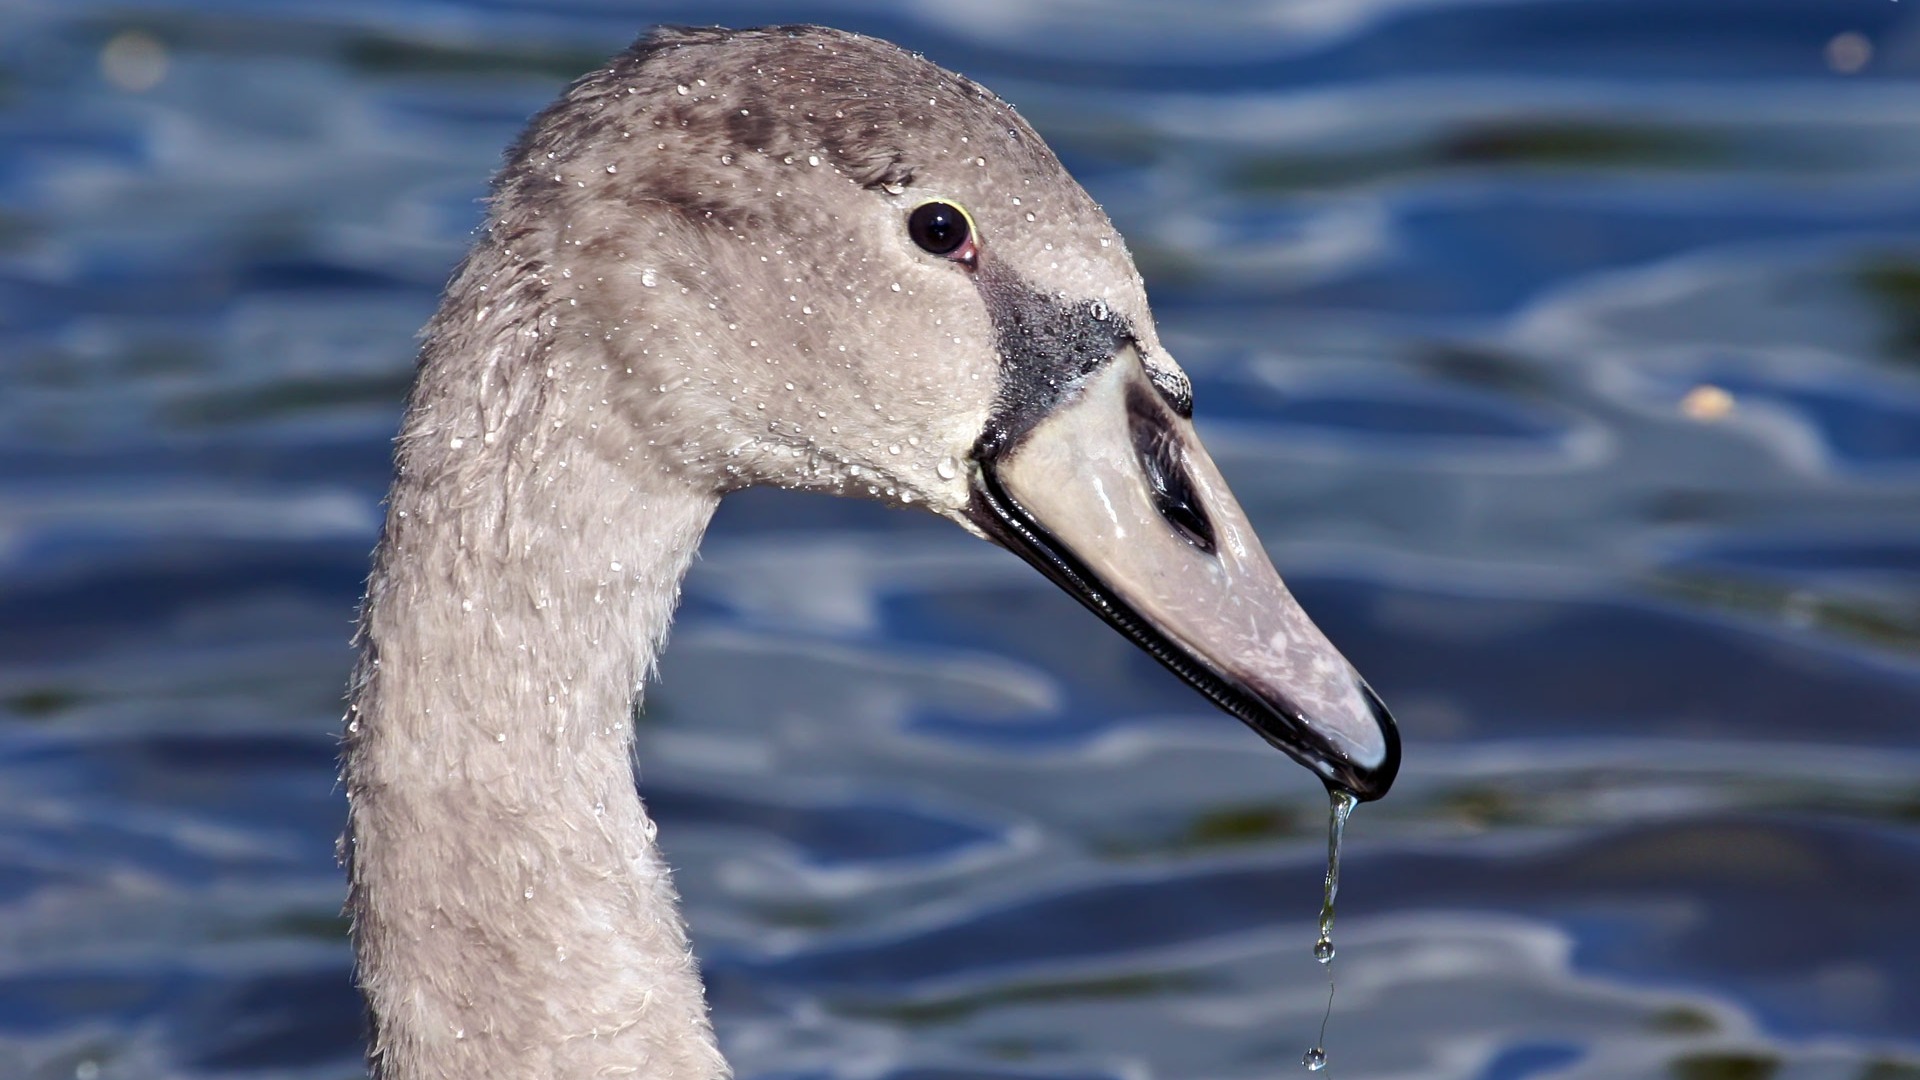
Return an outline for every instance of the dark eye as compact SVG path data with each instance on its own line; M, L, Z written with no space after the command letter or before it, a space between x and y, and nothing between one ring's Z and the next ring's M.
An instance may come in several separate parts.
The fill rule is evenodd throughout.
M971 249L971 226L967 215L957 206L943 202L929 202L914 209L908 219L909 234L916 244L929 253L939 256L964 259Z

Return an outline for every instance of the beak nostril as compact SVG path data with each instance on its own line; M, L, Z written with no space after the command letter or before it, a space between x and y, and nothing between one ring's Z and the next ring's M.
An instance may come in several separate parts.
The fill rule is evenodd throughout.
M1155 507L1173 528L1186 540L1202 551L1213 555L1217 547L1211 522L1200 505L1183 470L1176 465L1172 472L1164 471L1164 464L1154 458L1143 456Z
M1184 539L1203 552L1214 554L1217 548L1214 527L1187 469L1179 439L1151 398L1136 386L1129 389L1127 405L1130 434L1156 511Z

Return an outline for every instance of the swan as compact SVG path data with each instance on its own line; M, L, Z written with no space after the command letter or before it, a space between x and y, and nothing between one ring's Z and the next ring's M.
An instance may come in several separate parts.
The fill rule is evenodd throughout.
M1291 598L1192 426L1190 382L1159 342L1140 277L1108 219L1012 108L978 85L885 42L827 28L660 29L567 89L510 148L482 229L427 328L395 452L395 475L360 617L341 761L349 818L341 841L358 981L369 1006L369 1068L384 1080L629 1077L701 1080L727 1076L654 825L636 792L630 719L676 603L681 579L721 496L755 484L829 492L926 509L1018 554L1218 705L1336 787L1368 800L1384 794L1398 767L1398 735L1384 706Z

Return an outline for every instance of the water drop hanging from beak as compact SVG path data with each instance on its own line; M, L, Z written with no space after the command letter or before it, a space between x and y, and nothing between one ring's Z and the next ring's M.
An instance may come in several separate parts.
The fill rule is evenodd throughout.
M1327 1058L1324 1043L1335 992L1335 983L1332 964L1335 954L1332 933L1339 882L1341 848L1345 826L1359 800L1352 793L1329 786L1330 807L1327 866L1323 887L1323 902L1319 920L1318 935L1313 950L1316 961L1328 968L1328 997L1317 1041L1303 1056L1302 1065L1311 1072L1325 1069Z

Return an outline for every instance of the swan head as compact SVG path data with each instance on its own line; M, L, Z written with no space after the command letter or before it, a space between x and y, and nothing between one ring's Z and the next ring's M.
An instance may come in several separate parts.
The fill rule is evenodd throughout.
M533 362L586 380L609 420L597 438L608 447L646 445L677 476L719 492L760 484L871 497L926 508L1019 554L1220 706L1322 777L1366 800L1384 794L1399 766L1398 736L1386 709L1288 592L1193 428L1190 383L1159 340L1139 274L1109 219L1012 108L976 84L878 40L815 27L658 31L572 89L529 128L497 182L487 240L499 257L467 275L503 283L474 305L523 307L545 343Z

